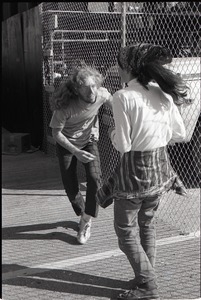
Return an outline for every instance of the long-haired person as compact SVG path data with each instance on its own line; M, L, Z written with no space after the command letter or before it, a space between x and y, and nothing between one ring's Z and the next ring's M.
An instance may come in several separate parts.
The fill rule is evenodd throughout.
M63 185L69 199L76 215L81 216L77 238L78 242L82 244L86 243L90 236L90 231L92 219L98 215L98 205L95 198L96 191L101 185L101 176L100 161L97 143L99 136L98 111L101 105L106 102L110 103L111 95L107 90L101 86L103 80L102 76L97 70L83 64L77 68L73 72L54 94L51 102L51 106L53 113L50 125L52 129L52 135L56 142L56 149L59 162ZM83 163L86 173L87 188L86 193L85 201L80 191L79 183L77 173L77 160Z
M156 233L153 221L155 213L158 208L161 196L172 188L177 192L183 185L171 167L166 146L170 143L176 143L185 141L186 133L185 127L177 106L190 102L187 98L187 88L180 77L168 69L164 65L172 60L169 50L158 45L146 44L138 44L121 48L117 57L119 74L123 83L127 84L127 87L116 92L113 96L112 106L115 128L110 128L109 132L113 146L121 153L121 160L114 173L97 193L97 200L102 207L106 207L114 201L114 225L120 248L126 255L134 271L134 277L132 289L121 293L117 298L126 300L149 299L159 299L159 295L155 272L156 246Z

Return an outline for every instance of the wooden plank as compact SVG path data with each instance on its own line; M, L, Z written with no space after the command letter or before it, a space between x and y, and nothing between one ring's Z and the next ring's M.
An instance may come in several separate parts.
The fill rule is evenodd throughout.
M7 81L6 85L9 90L9 96L6 100L9 104L10 108L9 111L5 111L5 117L8 118L9 125L8 129L12 132L25 132L28 130L27 126L27 122L28 118L26 106L26 94L24 73L24 69L23 48L22 39L21 20L20 15L16 15L6 20L7 30L7 53L8 59L6 68L8 73Z
M42 141L43 127L43 113L42 84L42 46L41 42L42 30L41 21L38 6L27 11L22 14L23 25L24 41L24 55L25 69L27 89L28 93L27 98L28 102L30 123L30 132L33 146L41 145Z
M41 35L42 37L41 19L39 13L38 7L37 7L27 11L22 14L23 20L24 45L24 51L25 65L26 75L29 75L34 76L34 79L33 77L29 80L29 77L27 78L29 81L28 80L28 85L31 89L31 93L37 88L42 86L41 78L42 78L42 52Z
M8 102L9 97L9 93L10 91L8 83L9 82L9 78L8 73L9 75L8 66L8 59L9 61L8 54L8 41L7 22L5 21L3 22L2 23L2 105L4 114L3 112L2 115L2 126L6 128L8 128L8 119L6 113L9 109L9 100Z

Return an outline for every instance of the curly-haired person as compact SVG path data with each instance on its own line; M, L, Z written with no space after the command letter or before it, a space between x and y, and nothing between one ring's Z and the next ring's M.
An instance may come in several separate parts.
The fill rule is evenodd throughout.
M52 96L51 107L53 113L50 125L52 129L52 135L56 142L56 148L61 174L63 185L67 195L77 216L81 216L79 224L79 229L77 239L80 244L85 244L91 235L90 228L91 230L92 217L97 217L98 213L98 205L95 198L96 191L101 185L101 173L99 153L97 144L99 136L99 129L98 112L103 103L110 105L112 98L111 94L105 88L101 87L103 80L102 76L97 70L86 65L83 65L74 69L74 71ZM80 191L77 173L77 160L83 163L86 173L87 188L86 193L85 201Z
M120 248L126 255L134 272L134 278L131 290L120 293L117 299L121 300L159 299L159 295L155 272L156 246L156 232L154 224L154 216L158 208L161 196L171 189L180 194L186 194L182 183L172 168L169 160L166 146L170 143L177 143L185 141L186 133L183 121L177 106L192 102L187 98L187 87L180 77L164 66L164 65L173 61L169 50L161 46L149 44L139 44L121 48L117 58L119 74L123 83L128 86L113 94L112 106L115 128L110 128L109 133L113 145L121 154L121 159L119 164L112 175L97 192L97 200L102 207L106 207L114 201L114 226Z

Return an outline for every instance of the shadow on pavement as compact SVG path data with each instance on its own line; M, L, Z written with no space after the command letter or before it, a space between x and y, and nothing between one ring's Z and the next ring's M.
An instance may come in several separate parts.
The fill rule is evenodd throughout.
M116 297L122 289L129 289L129 282L120 280L97 276L66 270L61 270L35 269L31 269L27 268L27 273L31 272L35 274L33 275L19 276L13 279L4 280L4 284L18 286L25 286L29 288L39 289L62 293L78 295L86 295L100 297L106 297L110 299L116 299ZM8 269L15 268L16 270L16 265L11 265ZM3 267L6 269L6 266Z
M73 236L67 233L67 229L72 229L77 232L78 230L78 223L73 221L63 221L61 222L43 224L29 225L13 227L7 227L2 229L2 239L5 240L15 240L20 239L31 240L35 239L40 240L60 240L73 245L78 245L77 239ZM35 231L40 231L39 233L35 233Z

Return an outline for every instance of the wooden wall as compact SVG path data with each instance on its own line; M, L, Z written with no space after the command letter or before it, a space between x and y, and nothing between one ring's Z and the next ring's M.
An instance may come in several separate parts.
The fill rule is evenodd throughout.
M31 142L33 146L38 146L42 144L43 132L43 108L42 85L42 56L41 33L41 22L38 7L36 7L29 10L11 17L2 22L2 126L11 132L29 132L31 137Z
M5 2L1 3L2 10L1 8L2 17L2 21L6 20L7 19L16 14L21 13L25 11L35 7L39 5L42 2Z

